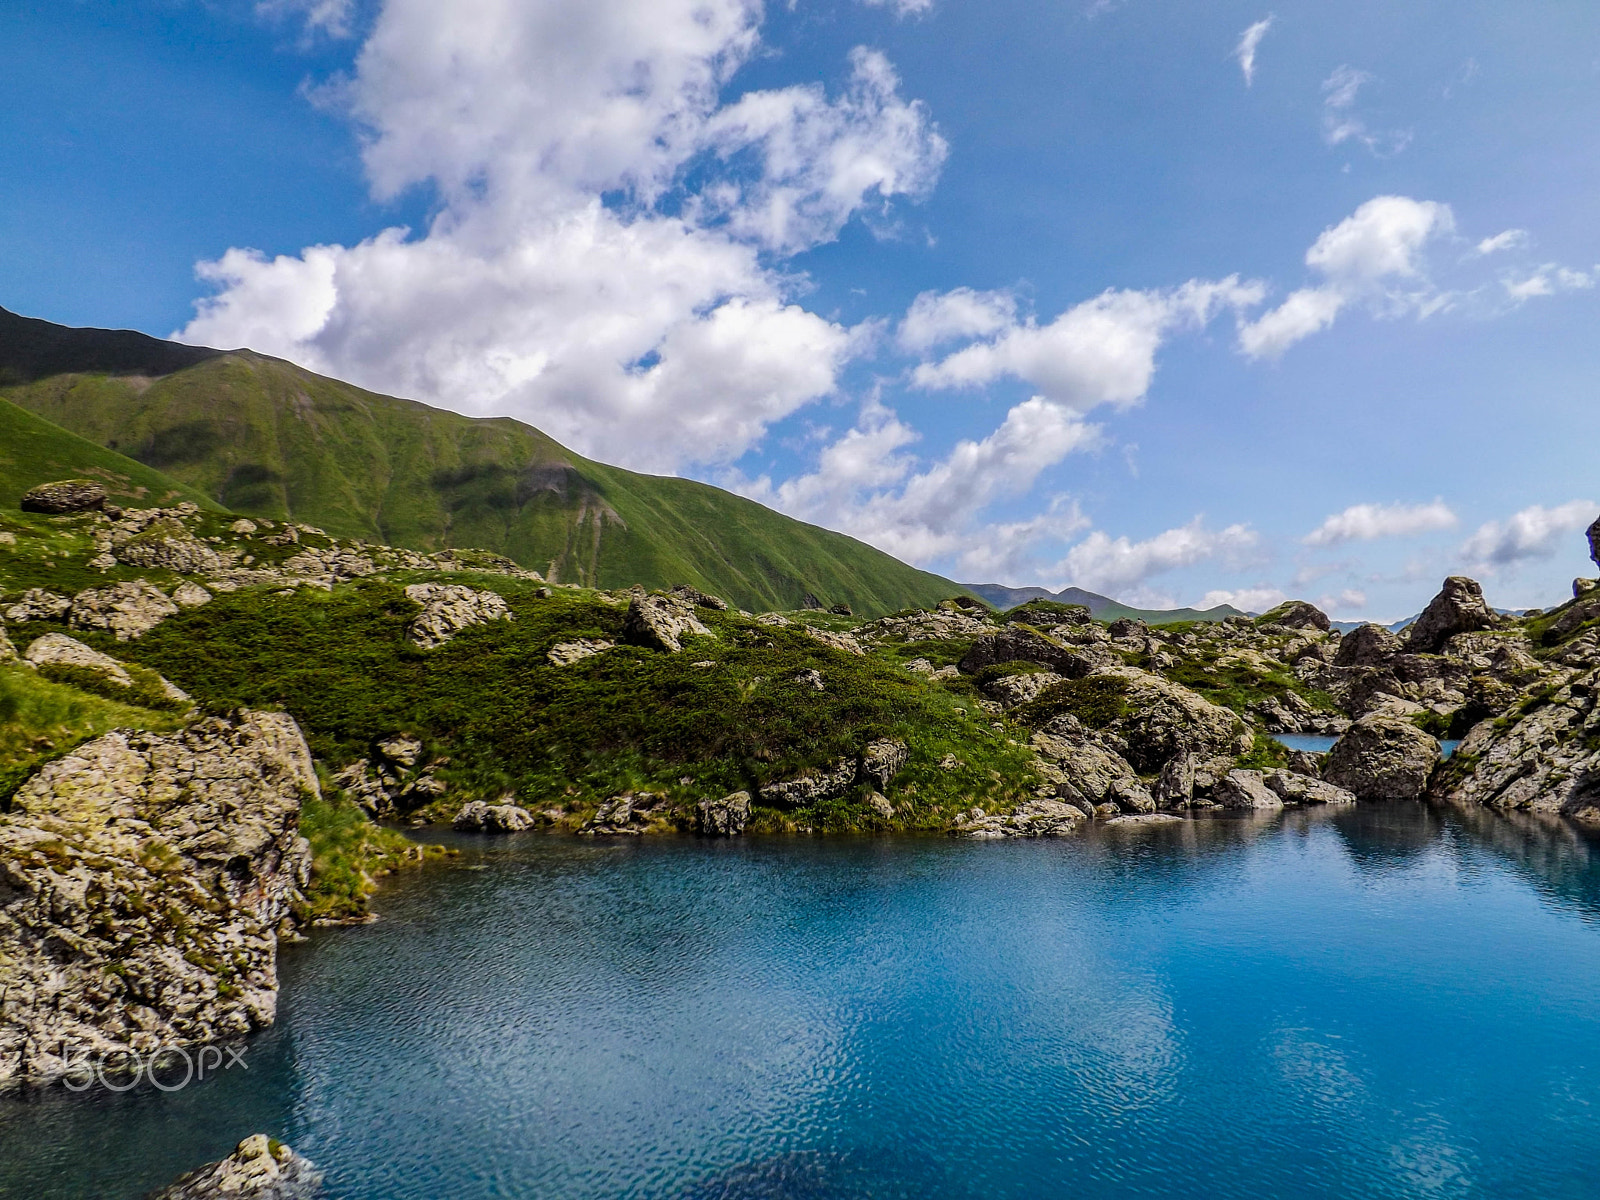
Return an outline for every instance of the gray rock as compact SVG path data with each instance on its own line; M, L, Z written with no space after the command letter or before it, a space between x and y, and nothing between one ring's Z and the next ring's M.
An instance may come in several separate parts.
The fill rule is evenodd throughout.
M1203 760L1235 752L1242 736L1248 741L1241 719L1230 710L1211 703L1188 688L1136 668L1121 666L1097 673L1125 681L1125 712L1101 733L1113 735L1125 743L1124 755L1138 773L1151 774L1159 773L1170 759L1185 752Z
M728 611L729 606L726 601L685 584L677 584L670 589L670 595L694 607L704 607L719 611Z
M1038 798L1026 801L1009 814L987 814L981 809L972 809L951 831L958 836L981 839L1060 837L1076 832L1089 817L1075 805L1048 798Z
M869 743L865 749L859 775L860 781L868 783L878 791L887 791L893 779L909 760L909 748L905 742L892 739L880 739Z
M173 602L181 608L191 608L201 606L213 600L213 595L203 587L190 581L183 581L175 588L170 597Z
M1362 717L1334 744L1322 778L1353 793L1359 800L1402 800L1420 798L1442 753L1438 741L1405 719L1380 714Z
M1325 756L1307 751L1298 750L1289 752L1288 759L1288 770L1297 774L1314 777L1321 777Z
M70 598L39 588L33 588L24 592L17 602L9 606L4 613L5 619L20 624L32 621L61 619L70 611L73 602Z
M1159 808L1185 807L1192 800L1195 792L1196 760L1194 754L1184 753L1173 756L1161 770L1154 792L1154 800Z
M54 515L75 513L104 509L108 495L102 485L92 480L72 479L40 485L25 492L20 501L21 511Z
M34 666L55 665L77 667L93 671L124 687L132 687L133 679L119 661L63 634L49 633L34 639L28 646L23 658Z
M1481 587L1476 581L1465 577L1450 577L1445 580L1441 590L1406 632L1406 646L1413 652L1430 653L1438 651L1448 639L1456 634L1500 627L1505 622L1486 605Z
M1090 672L1091 662L1078 652L1028 625L1012 623L1001 630L980 635L959 663L960 672L971 674L989 666L1010 662L1030 662L1040 664L1067 678L1082 678Z
M1008 709L1020 706L1037 698L1039 694L1052 685L1064 681L1065 677L1050 671L1043 671L1005 676L991 681L983 689L986 694Z
M1383 627L1373 624L1365 624L1341 638L1333 665L1340 667L1368 667L1383 666L1401 650L1402 642L1398 635Z
M717 799L711 798L702 799L697 806L697 829L703 834L710 836L736 836L742 833L750 818L751 798L748 792L739 791Z
M454 818L453 826L458 832L511 833L524 831L537 825L537 818L528 810L509 802L491 803L476 799L464 805Z
M569 666L576 662L614 648L614 642L602 639L579 639L575 641L562 643L551 647L546 656L549 662L557 666Z
M1295 600L1282 603L1257 619L1261 625L1275 625L1293 629L1314 629L1328 632L1332 624L1324 612L1307 601Z
M138 580L80 592L72 601L69 618L69 627L79 630L109 631L120 641L138 638L180 610L161 590L143 580Z
M805 774L793 779L761 785L759 792L763 804L778 807L800 807L841 797L855 784L857 777L857 763L850 759L841 759L830 768Z
M580 834L595 836L641 835L653 818L663 798L655 793L639 792L613 797L602 803L590 820L579 830Z
M310 867L310 851L298 832L302 801L320 794L310 755L296 722L286 715L242 711L227 719L207 718L171 735L119 730L84 744L24 782L0 820L0 946L5 947L5 1005L0 1018L0 1076L53 1077L71 1067L58 1056L63 1045L79 1056L136 1052L243 1035L272 1023L275 1014L277 930L301 899Z
M1588 528L1586 533L1591 559L1600 565L1600 516Z
M1292 771L1279 769L1266 773L1264 783L1287 804L1313 804L1346 805L1355 803L1357 797L1349 791L1316 777Z
M420 739L401 734L376 743L376 749L388 761L404 768L415 767L421 756L424 748Z
M1081 799L1089 811L1102 804L1110 804L1119 811L1116 799L1129 788L1140 783L1134 768L1118 753L1110 749L1071 716L1057 717L1043 730L1033 735L1031 746L1039 757L1038 772L1055 788L1057 795L1075 803Z
M0 663L17 661L18 657L15 647L7 635L4 625L0 623Z
M117 560L130 565L171 571L183 574L215 574L224 568L225 562L213 547L195 537L180 519L163 517L145 525L136 532L120 526L114 535L112 552Z
M1588 822L1600 820L1600 750L1590 748L1600 743L1600 671L1593 670L1554 692L1546 702L1520 714L1503 728L1488 720L1475 725L1435 784L1432 796L1452 803L1564 815Z
M857 656L863 656L865 651L854 636L847 633L831 631L810 626L803 626L805 632L813 639L836 650Z
M436 648L449 642L463 629L493 621L514 619L504 598L491 591L473 589L464 586L435 583L407 585L405 592L408 598L423 606L421 611L407 626L409 640L423 648Z
M632 644L647 646L674 653L682 650L682 638L688 636L713 636L712 631L699 620L692 605L671 596L636 594L631 600L624 623L623 640Z
M1224 808L1263 810L1281 809L1285 803L1279 794L1268 787L1261 772L1247 769L1234 769L1227 772L1215 785L1212 793L1214 800Z
M273 1141L262 1133L245 1138L228 1158L185 1174L166 1188L148 1194L145 1200L313 1200L322 1195L322 1175L311 1162L284 1144Z

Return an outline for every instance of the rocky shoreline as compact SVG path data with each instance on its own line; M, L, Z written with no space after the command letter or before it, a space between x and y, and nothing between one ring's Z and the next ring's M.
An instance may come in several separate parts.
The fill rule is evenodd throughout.
M301 816L341 804L357 892L372 884L363 849L384 820L496 835L551 828L598 839L656 834L921 830L977 839L1067 837L1095 824L1168 822L1205 814L1410 800L1600 824L1600 584L1579 579L1570 604L1513 618L1494 613L1474 581L1453 576L1404 635L1368 625L1342 637L1313 605L1292 601L1258 618L1152 627L1137 621L1094 622L1083 609L1038 601L999 615L968 599L862 621L845 612L742 613L688 584L665 592L554 589L509 561L467 550L428 555L342 540L298 524L219 518L190 507L113 512L65 482L34 502L94 571L125 576L67 594L35 585L0 599L0 670L148 713L148 728L119 727L68 746L24 746L40 763L0 800L0 1082L49 1081L70 1071L73 1054L119 1055L245 1036L275 1019L277 943L309 923L317 879ZM140 659L174 629L213 636L234 593L268 614L304 612L304 591L335 597L376 587L368 610L395 657L417 662L506 663L506 681L533 676L551 697L575 678L622 714L643 671L661 671L667 697L710 687L725 707L761 701L759 721L794 720L788 741L684 768L676 741L697 733L668 710L625 753L661 762L621 789L562 775L537 793L506 774L462 765L471 742L399 723L360 743L291 713L218 706L217 684L177 658L172 680ZM253 1140L232 1160L164 1195L302 1195L301 1160ZM1273 737L1316 732L1338 737L1328 755L1289 753ZM217 1182L238 1176L280 1189L251 1192ZM1440 735L1461 737L1455 756L1442 761ZM268 647L291 662L301 646Z

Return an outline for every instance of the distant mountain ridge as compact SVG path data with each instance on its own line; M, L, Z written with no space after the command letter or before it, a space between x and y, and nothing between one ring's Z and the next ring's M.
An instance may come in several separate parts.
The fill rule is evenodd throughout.
M506 418L478 419L358 388L252 351L191 348L130 331L67 328L0 310L0 398L98 446L101 460L78 468L140 479L130 487L179 493L246 515L307 523L340 535L430 552L452 546L493 549L558 581L602 587L688 583L752 610L795 609L811 602L844 603L866 616L933 604L963 589L847 536L789 518L742 497L692 480L644 475L582 458L531 426ZM57 474L71 473L71 443L55 438Z
M1151 625L1168 624L1186 621L1220 621L1230 616L1250 616L1231 605L1221 605L1205 610L1190 608L1163 610L1140 609L1125 605L1105 596L1072 586L1055 593L1043 587L1015 588L997 584L964 584L963 588L1003 611L1035 599L1044 599L1062 603L1086 606L1094 618L1110 621L1126 618L1142 620Z

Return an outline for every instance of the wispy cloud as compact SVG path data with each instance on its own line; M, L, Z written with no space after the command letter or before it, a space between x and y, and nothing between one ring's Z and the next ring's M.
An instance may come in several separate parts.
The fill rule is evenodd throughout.
M1375 78L1370 73L1342 64L1323 83L1323 136L1328 145L1335 146L1351 140L1358 141L1376 156L1385 157L1397 154L1409 144L1412 134L1407 130L1372 130L1357 109L1358 94L1364 86L1373 82Z
M1253 86L1257 51L1262 40L1275 21L1275 15L1270 15L1250 25L1242 34L1239 42L1234 51L1234 55L1239 64L1247 87Z

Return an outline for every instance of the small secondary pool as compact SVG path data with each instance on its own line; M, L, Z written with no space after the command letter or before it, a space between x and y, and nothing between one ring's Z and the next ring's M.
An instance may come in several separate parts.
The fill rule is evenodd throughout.
M1337 740L1336 737L1324 735L1284 734L1273 734L1274 739L1291 750L1302 751L1319 754L1328 752ZM1458 740L1440 740L1444 758L1449 758L1459 744Z

